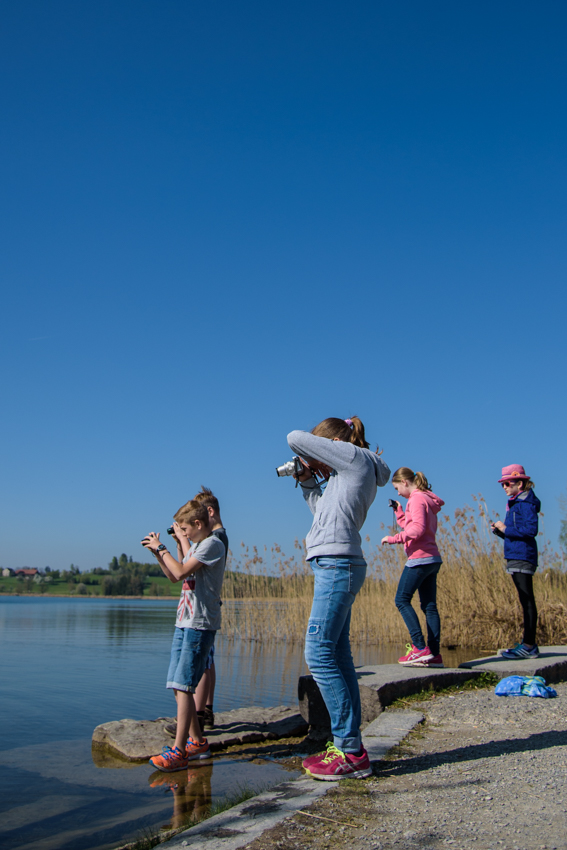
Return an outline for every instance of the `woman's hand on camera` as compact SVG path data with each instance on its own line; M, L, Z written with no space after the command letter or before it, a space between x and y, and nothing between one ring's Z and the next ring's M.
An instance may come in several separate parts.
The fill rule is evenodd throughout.
M322 462L316 461L311 467L314 472L322 477L326 481L328 480L331 474L332 470L328 465Z
M494 525L492 526L503 532L505 532L506 528L505 523L501 521L497 521L491 524Z
M304 471L299 475L294 475L293 477L300 482L306 481L313 477L313 472L310 466L300 457L299 459L304 469Z
M149 549L153 552L155 552L160 544L160 537L159 533L150 532L141 542L144 547Z

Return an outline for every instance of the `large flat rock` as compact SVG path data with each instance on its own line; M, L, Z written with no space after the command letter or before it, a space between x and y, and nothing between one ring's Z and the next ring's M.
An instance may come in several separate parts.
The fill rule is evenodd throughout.
M130 762L145 761L153 755L159 754L165 745L171 745L171 738L164 732L164 725L168 722L172 722L172 718L160 718L154 721L139 721L128 719L113 721L98 726L93 730L92 743L93 750L103 750Z
M501 678L514 675L529 676L541 675L549 683L567 680L567 646L545 646L540 648L540 657L536 659L523 659L509 660L497 655L476 659L461 663L460 668L482 672L490 672Z
M216 751L230 746L305 735L308 730L308 725L301 715L295 710L285 706L279 706L272 708L249 707L216 714L215 719L216 726L214 730L207 730L207 736L211 750ZM174 718L159 718L153 721L140 721L128 719L101 724L95 728L92 738L93 749L110 752L129 762L143 761L161 752L163 746L173 746L173 739L163 730L166 724L174 722Z

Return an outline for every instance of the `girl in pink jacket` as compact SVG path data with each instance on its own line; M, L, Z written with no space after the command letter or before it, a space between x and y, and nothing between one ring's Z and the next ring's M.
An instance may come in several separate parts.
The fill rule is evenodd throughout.
M405 513L399 502L394 501L396 520L402 531L392 536L384 536L382 544L403 544L408 559L399 581L395 602L409 631L412 643L407 645L407 654L399 659L400 664L409 666L444 667L440 651L440 620L436 602L437 577L442 561L435 539L437 527L437 515L445 502L431 492L431 488L424 474L402 467L393 474L392 483L399 496L408 499ZM428 641L426 645L418 618L411 601L416 591L420 592L420 606L426 617Z

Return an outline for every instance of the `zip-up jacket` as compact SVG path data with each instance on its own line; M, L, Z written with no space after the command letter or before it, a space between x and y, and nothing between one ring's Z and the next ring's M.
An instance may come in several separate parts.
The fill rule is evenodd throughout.
M437 528L437 515L443 505L444 501L430 491L424 491L417 489L410 494L407 502L405 513L399 504L396 513L396 521L402 527L402 531L387 538L388 544L396 544L403 543L408 559L412 559L433 557L441 559L440 553L435 540L435 536Z
M504 559L527 561L537 567L538 561L538 551L536 537L538 533L538 514L541 509L541 503L532 489L522 492L508 500L505 522Z
M315 518L306 539L308 560L318 557L363 557L360 532L366 518L368 510L375 498L378 486L385 486L391 473L385 462L374 453L349 443L316 436L308 432L296 430L288 434L288 444L294 453L306 459L312 458L328 465L333 470L324 490L313 478L301 483L303 495Z

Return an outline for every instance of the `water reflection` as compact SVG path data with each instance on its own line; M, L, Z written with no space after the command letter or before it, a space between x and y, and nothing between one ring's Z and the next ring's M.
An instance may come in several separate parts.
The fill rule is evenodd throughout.
M177 829L185 825L199 820L206 816L210 808L212 800L212 791L211 784L213 769L213 763L204 764L171 774L161 772L157 770L147 779L151 788L162 788L173 795L173 812L171 820L164 828Z
M242 786L259 791L295 776L274 762L260 764L216 755L213 760L185 771L167 774L156 771L147 763L139 765L113 764L117 769L99 769L91 759L90 742L75 741L13 749L0 754L0 846L18 850L106 850L131 840L145 830L167 829L187 824L206 813L208 808L234 794L235 789Z
M127 639L132 640L147 639L149 636L172 632L176 608L176 603L163 603L155 607L149 607L143 604L133 606L128 604L113 606L106 610L104 623L106 635L110 643L122 643Z

